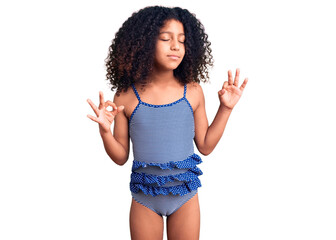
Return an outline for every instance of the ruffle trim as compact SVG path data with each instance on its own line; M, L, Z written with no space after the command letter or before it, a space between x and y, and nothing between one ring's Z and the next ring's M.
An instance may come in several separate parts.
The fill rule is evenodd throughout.
M149 186L140 184L130 183L130 189L133 193L137 193L141 191L146 195L150 195L154 196L161 195L170 195L168 194L176 195L180 195L182 196L189 193L194 190L202 186L200 181L197 177L195 180L190 182L186 182L180 185L167 187L161 187Z
M132 170L133 171L139 168L144 168L148 166L154 166L159 167L162 169L168 169L173 170L171 169L177 168L182 169L193 168L198 164L202 163L201 157L195 153L194 153L187 158L187 159L180 161L175 161L177 162L172 161L165 163L149 163L137 161L135 160L133 161Z
M193 167L195 168L190 169L184 173L177 174L173 175L160 176L149 174L133 172L131 175L131 183L136 184L141 184L145 185L156 184L159 186L163 186L164 185L168 182L174 182L176 179L177 181L190 182L195 180L199 177L198 176L203 174L201 170L197 167Z

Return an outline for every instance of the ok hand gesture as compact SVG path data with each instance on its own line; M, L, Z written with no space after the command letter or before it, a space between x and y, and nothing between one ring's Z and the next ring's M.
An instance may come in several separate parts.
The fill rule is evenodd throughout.
M124 109L124 106L119 106L118 108L114 102L108 101L104 102L104 97L102 92L99 92L100 102L99 106L98 107L89 99L87 100L89 104L95 113L97 117L88 114L87 117L96 122L99 124L100 129L106 132L110 131L110 128L113 121L116 115ZM114 109L112 111L108 111L106 107L110 106Z
M232 110L233 108L237 103L241 96L246 85L248 81L247 77L239 88L238 89L239 77L240 69L236 69L236 75L234 81L233 80L231 70L228 71L228 81L225 81L222 88L218 93L220 104L227 108Z

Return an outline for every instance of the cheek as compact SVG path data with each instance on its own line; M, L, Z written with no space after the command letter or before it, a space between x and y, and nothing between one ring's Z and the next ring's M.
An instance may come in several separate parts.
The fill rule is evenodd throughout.
M165 51L167 51L165 48L165 46L161 44L157 44L155 51L155 55L158 56L159 56L165 53Z
M185 46L183 45L180 49L181 55L185 56Z
M155 60L159 60L161 58L161 54L159 49L156 49L155 51L154 58Z

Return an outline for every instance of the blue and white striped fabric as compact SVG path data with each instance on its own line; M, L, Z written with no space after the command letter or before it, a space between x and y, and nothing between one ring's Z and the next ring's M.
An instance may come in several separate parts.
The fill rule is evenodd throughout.
M194 153L193 139L195 135L193 110L186 96L187 85L184 86L184 92L183 97L176 101L169 104L161 105L155 105L143 102L140 97L134 85L132 85L133 90L139 102L132 114L129 120L129 132L133 147L133 153L134 157L131 176L130 189L132 193L132 197L138 202L154 211L160 215L168 216L174 212L197 193L197 188L202 186L198 176L203 173L196 165L202 162L201 157Z

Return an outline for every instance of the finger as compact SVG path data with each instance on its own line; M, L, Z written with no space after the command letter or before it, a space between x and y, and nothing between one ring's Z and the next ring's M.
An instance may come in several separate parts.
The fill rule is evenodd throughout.
M107 101L106 101L104 105L106 109L109 105L110 106L112 107L112 111L109 112L113 112L116 108L117 110L117 108L116 104L112 102L109 100Z
M106 100L105 106L108 107L106 106L111 106L113 109L114 110L109 112L113 112L116 111L116 115L117 114L123 110L124 108L124 106L122 105L118 107L117 108L116 104L108 100L107 102Z
M98 115L99 117L99 110L95 104L89 99L87 99L87 101L95 113L97 117Z
M99 122L98 118L88 114L87 117L93 121L99 123Z
M230 69L228 72L228 84L230 85L234 84L233 83L232 73Z
M243 91L248 81L248 78L246 78L240 87L240 90Z
M222 95L226 92L225 88L226 89L228 85L228 81L225 81L222 87L222 89L218 91L219 96L220 95Z
M226 91L225 89L220 89L222 90L218 91L218 93L220 96L224 94Z
M239 80L240 70L238 67L236 70L236 73L234 81L234 85L238 87Z
M101 90L99 93L100 103L99 108L100 110L103 106L104 108L104 98L103 93Z
M105 116L110 117L114 117L113 113L109 111L105 111Z
M223 89L227 88L228 84L228 81L225 81L223 85L223 88L221 89Z
M119 106L117 109L117 113L118 113L122 111L123 111L124 107L123 105Z

